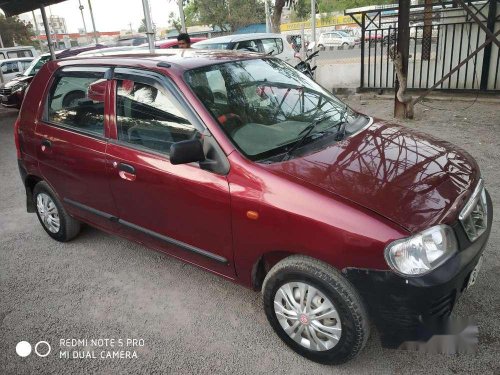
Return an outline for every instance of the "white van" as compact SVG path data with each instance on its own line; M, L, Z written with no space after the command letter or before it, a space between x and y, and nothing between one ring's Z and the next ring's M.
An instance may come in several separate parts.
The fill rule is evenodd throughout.
M0 48L0 60L17 58L30 57L34 57L38 56L38 54L36 50L33 46L16 46L14 47Z

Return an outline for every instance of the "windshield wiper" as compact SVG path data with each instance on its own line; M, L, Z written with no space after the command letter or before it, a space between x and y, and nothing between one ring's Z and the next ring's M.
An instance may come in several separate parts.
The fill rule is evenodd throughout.
M281 160L281 161L285 161L289 159L292 155L293 152L301 146L317 125L329 118L333 116L325 113L324 115L312 122L298 134L299 136L303 134L303 136L294 143L286 152L284 156Z

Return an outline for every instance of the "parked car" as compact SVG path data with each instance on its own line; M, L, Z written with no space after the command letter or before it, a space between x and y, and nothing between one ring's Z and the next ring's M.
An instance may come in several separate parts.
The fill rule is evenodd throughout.
M28 212L35 212L47 235L58 241L70 241L78 235L82 222L159 250L263 293L264 312L277 335L296 352L316 362L338 364L355 357L366 343L373 320L386 346L417 338L426 326L450 314L458 298L475 282L492 225L492 204L475 160L463 150L431 136L353 111L336 97L280 59L253 53L184 50L158 52L153 56L140 52L106 57L58 60L45 64L33 80L15 125L15 141ZM84 99L66 100L69 89L84 92Z
M17 58L30 57L35 57L39 55L33 46L15 46L13 47L0 48L0 60L5 59Z
M319 36L318 43L318 49L323 50L328 47L347 48L353 48L355 45L356 38L347 35L347 34L340 31L333 31L329 32L323 33Z
M0 105L7 107L20 108L26 91L33 77L46 62L50 60L50 53L41 55L34 59L22 74L15 77L5 84L0 85ZM57 51L55 53L57 59L60 59L73 56L86 51L99 50L106 47L103 45L98 44L89 46L73 47L68 49Z
M2 73L3 79L5 83L17 76L20 76L26 69L30 64L33 58L16 58L10 59L0 60L0 68Z
M288 42L285 35L269 33L255 33L251 34L238 34L218 37L199 42L192 44L192 48L199 49L214 49L239 50L263 53L269 55L275 56L287 62L292 65L295 65L301 61L295 57L295 51L291 45Z
M148 42L147 37L143 35L140 35L136 36L125 37L118 39L118 40L116 44L117 47L124 46L138 46L140 45Z
M155 45L156 47L161 49L178 48L178 42L176 38L174 39L169 39L157 41L156 40ZM192 44L206 40L207 40L207 38L199 37L190 37L191 43Z

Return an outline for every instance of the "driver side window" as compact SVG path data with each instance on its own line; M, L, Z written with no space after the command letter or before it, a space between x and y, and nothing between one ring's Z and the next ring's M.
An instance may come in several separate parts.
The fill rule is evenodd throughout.
M117 85L116 105L118 140L139 146L168 155L172 144L181 141L190 139L195 135L196 131L179 106L165 93L156 87L131 80L118 80Z

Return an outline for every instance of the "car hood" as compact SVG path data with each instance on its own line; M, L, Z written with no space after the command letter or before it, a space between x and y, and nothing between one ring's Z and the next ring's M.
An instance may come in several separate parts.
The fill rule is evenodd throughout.
M470 195L480 177L478 166L472 157L464 151L449 143L419 132L383 121L375 120L371 125L354 135L320 150L284 162L265 165L269 169L278 174L302 180L305 184L312 184L362 206L383 216L411 232L417 232L438 223L450 223L456 220L458 212Z

